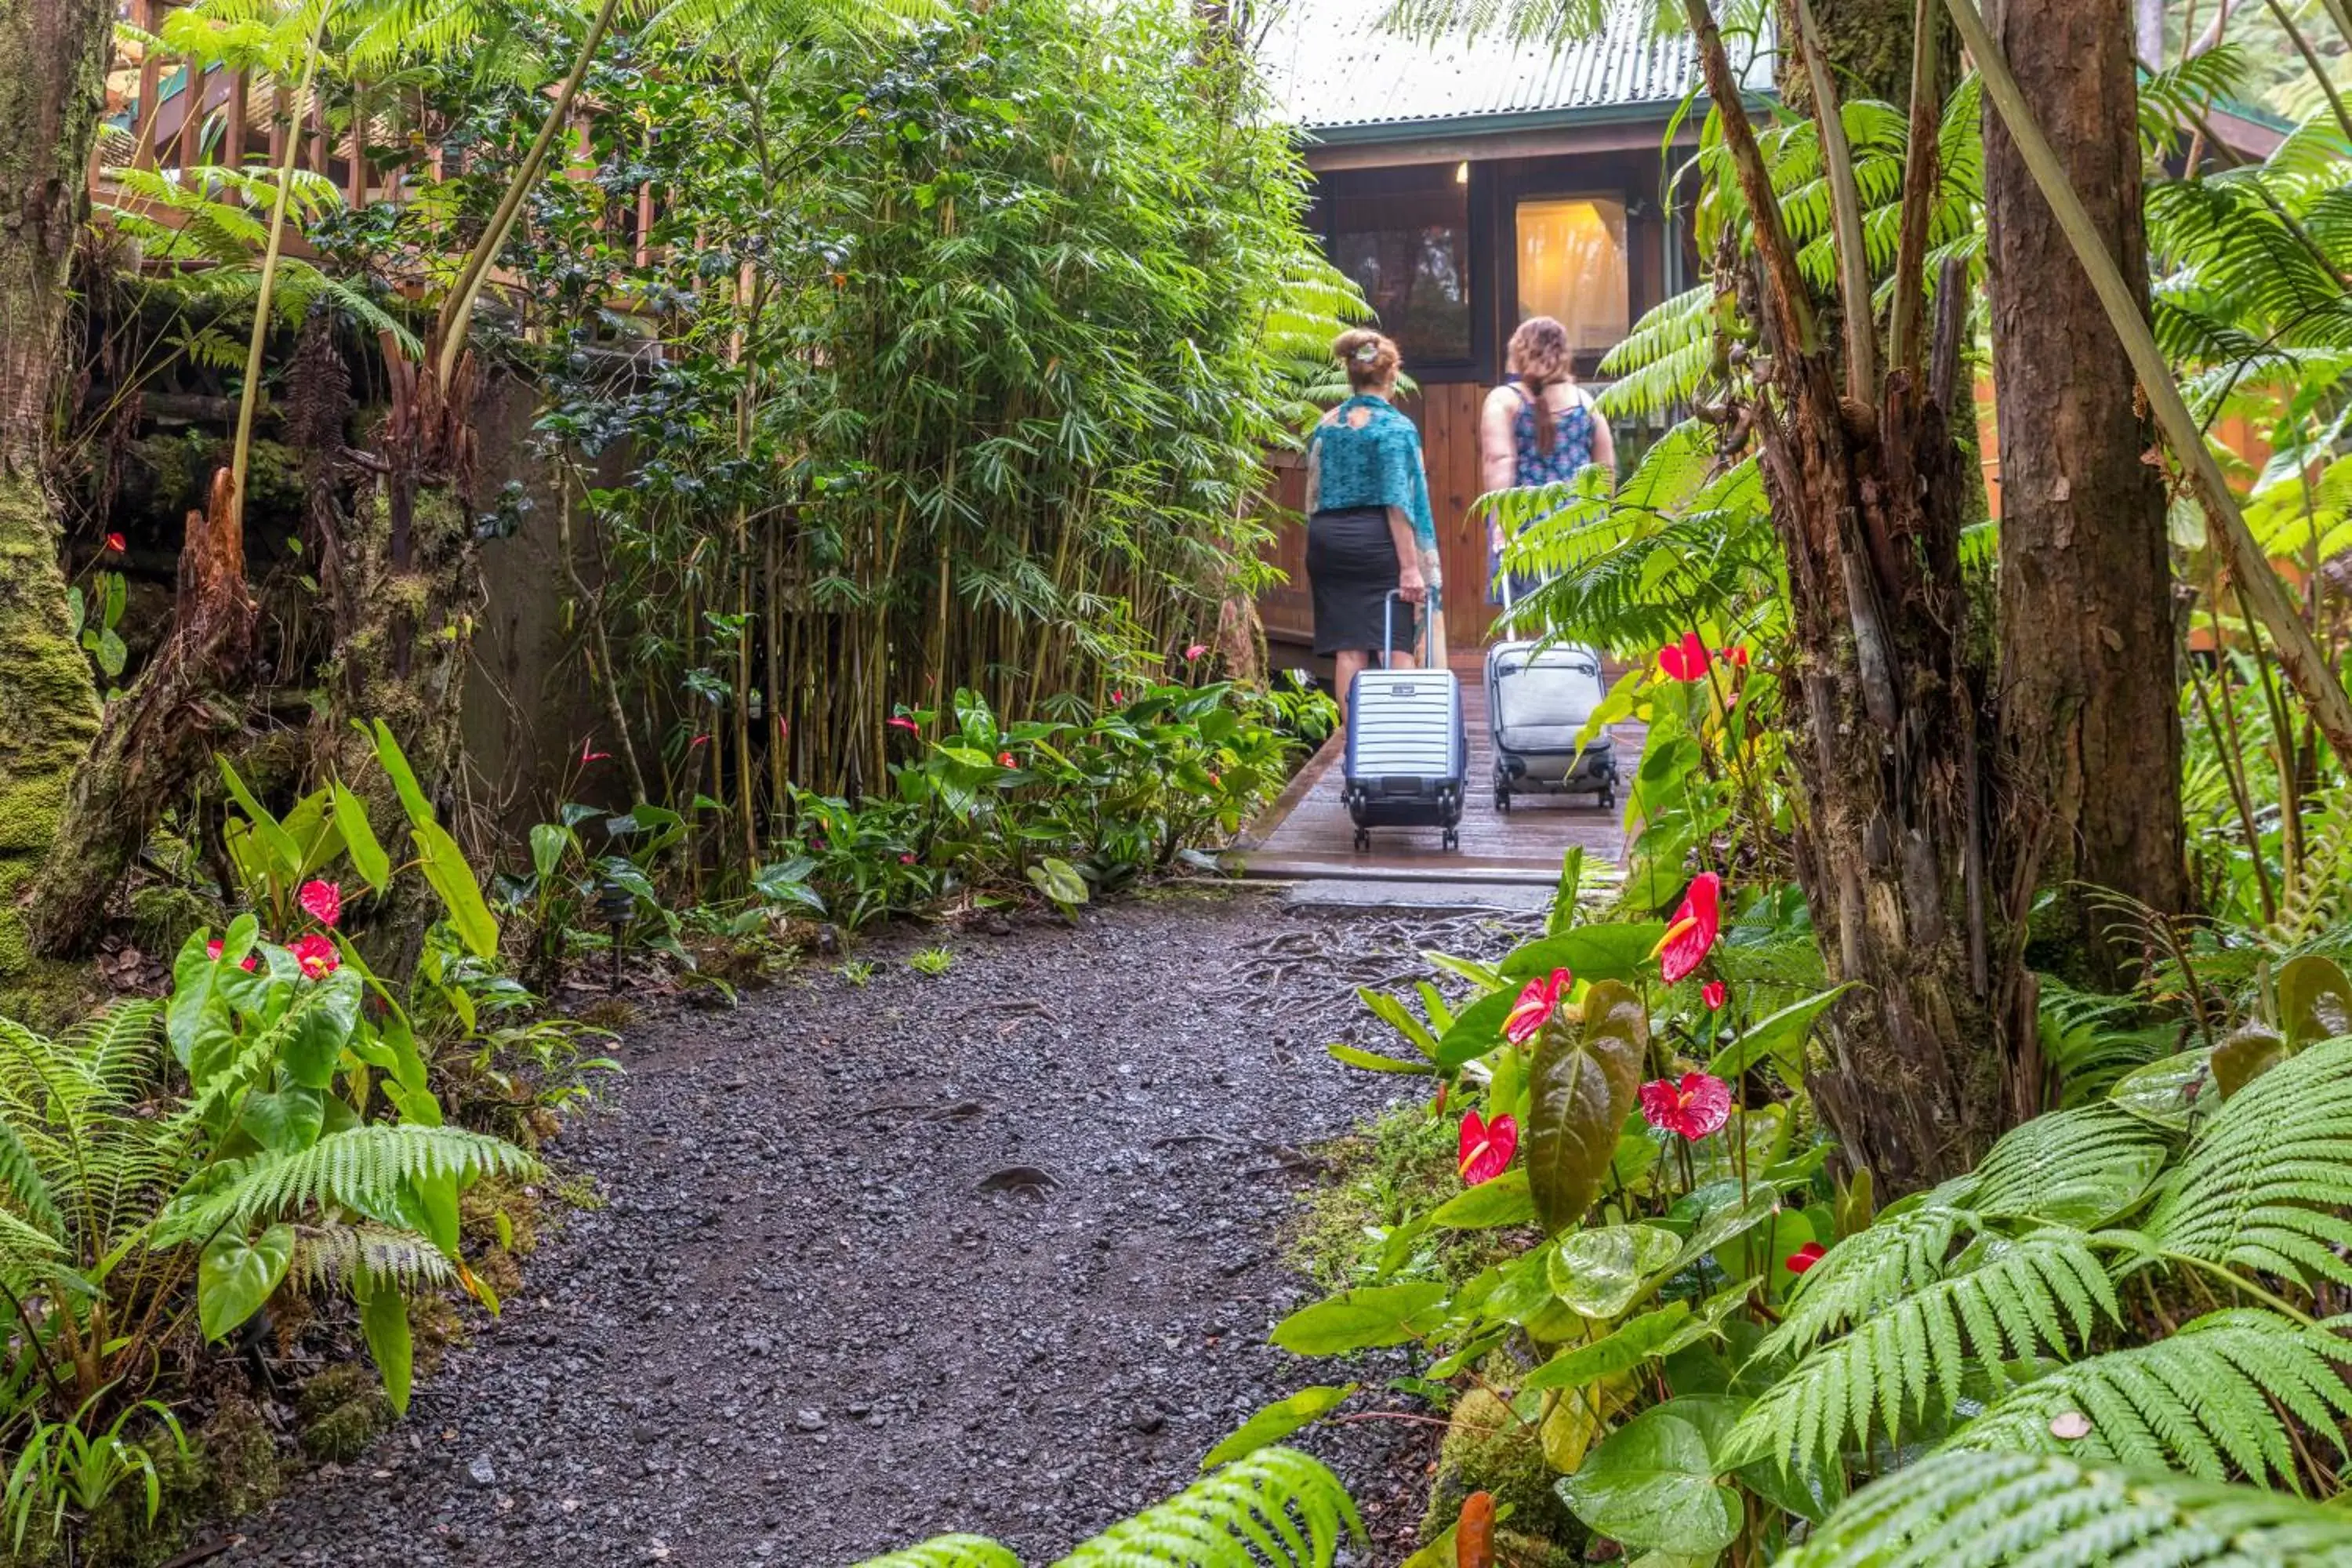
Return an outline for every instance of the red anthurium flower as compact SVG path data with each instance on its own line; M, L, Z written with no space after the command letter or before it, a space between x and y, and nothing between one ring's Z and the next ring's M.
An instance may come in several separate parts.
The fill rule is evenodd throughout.
M1666 646L1660 650L1658 661L1663 673L1669 679L1682 682L1696 681L1705 676L1710 658L1707 647L1696 631L1685 633L1678 643Z
M1731 1095L1726 1081L1706 1073L1685 1073L1677 1080L1661 1079L1641 1086L1640 1101L1644 1119L1653 1126L1695 1142L1721 1129L1728 1120Z
M1509 1043L1519 1045L1533 1037L1551 1016L1571 982L1571 973L1564 968L1555 969L1549 977L1528 981L1505 1019L1504 1033Z
M1009 751L1000 752L996 759L998 765L1007 768L1013 768L1018 766L1013 754Z
M1745 670L1750 664L1750 652L1745 645L1736 645L1719 649L1717 657L1725 662L1738 669Z
M108 551L114 553L123 553L127 548L127 542L123 534L118 531L106 534L105 543Z
M1660 959L1663 977L1667 984L1678 983L1696 970L1716 941L1719 931L1721 879L1716 873L1705 871L1693 879L1681 904L1652 955Z
M610 759L611 753L593 751L593 736L584 737L579 760L580 765L585 766L596 761Z
M341 896L339 884L315 879L303 884L298 891L298 901L302 909L324 926L333 928L338 924L341 909Z
M1721 1011L1727 1002L1727 988L1722 981L1710 981L1702 986L1701 998L1704 1005L1711 1010Z
M910 852L904 852L899 857L899 862L903 865L912 865L917 858Z
M1196 661L1209 651L1205 644L1195 643L1188 647L1184 651L1183 657L1189 662Z
M1463 1181L1469 1185L1478 1185L1500 1174L1508 1165L1517 1147L1517 1131L1515 1120L1507 1114L1498 1116L1490 1123L1485 1122L1475 1110L1465 1114L1460 1125L1458 1167Z
M1807 1271L1825 1256L1825 1248L1817 1243L1806 1243L1785 1259L1785 1265L1793 1273L1801 1275Z
M313 980L322 979L340 967L340 953L333 942L323 934L310 932L298 937L288 945L304 976Z
M224 940L215 938L208 941L206 950L207 957L214 962L219 962L224 952ZM249 973L257 971L258 966L257 954L248 952L240 962L240 967Z
M919 734L920 731L919 725L910 718L903 715L896 715L886 721L888 726L903 729L911 734Z
M1120 689L1114 689L1110 695L1110 700L1113 704L1122 704L1125 700L1125 692Z

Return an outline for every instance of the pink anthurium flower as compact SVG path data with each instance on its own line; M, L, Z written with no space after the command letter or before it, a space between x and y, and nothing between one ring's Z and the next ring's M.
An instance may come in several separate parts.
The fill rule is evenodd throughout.
M1182 657L1189 662L1196 661L1206 654L1208 650L1206 644L1195 643L1187 647Z
M322 925L331 929L337 926L341 910L341 896L339 883L314 879L303 884L298 891L298 901L301 908Z
M1825 1256L1825 1248L1818 1243L1806 1243L1784 1260L1790 1272L1801 1275L1809 1270Z
M904 715L894 715L887 721L888 726L902 729L910 733L919 735L921 727L913 720Z
M340 953L331 939L316 932L303 933L288 944L288 951L293 954L303 975L313 980L322 979L340 967Z
M1740 670L1748 668L1750 662L1750 651L1745 645L1734 645L1718 650L1718 658Z
M1685 634L1677 643L1668 645L1660 650L1658 660L1661 670L1668 679L1681 682L1693 682L1704 678L1709 664L1709 652L1696 630Z
M215 937L207 942L206 952L209 959L216 963L220 961L224 952L224 941ZM257 971L258 967L258 959L257 954L249 952L240 962L240 967L248 973Z
M1123 704L1125 698L1124 689L1114 689L1110 695L1110 701L1114 704Z
M1642 1085L1639 1093L1643 1118L1652 1126L1693 1142L1718 1131L1728 1121L1731 1094L1725 1080L1704 1072L1685 1073L1679 1080L1663 1079Z
M609 760L611 753L593 750L593 735L584 738L579 760L580 765L584 766L600 760Z
M1704 871L1693 879L1677 911L1651 955L1660 959L1663 977L1667 984L1678 983L1696 970L1716 941L1719 931L1721 879L1716 873Z
M1463 1182L1475 1186L1495 1178L1507 1167L1517 1148L1517 1128L1514 1118L1507 1114L1496 1117L1491 1123L1484 1121L1475 1110L1465 1113L1460 1125L1458 1167Z
M1010 769L1017 766L1014 755L1008 751L1000 752L995 760L999 766Z
M1535 1036L1554 1013L1573 979L1568 969L1559 967L1547 977L1528 981L1507 1016L1503 1032L1512 1045L1521 1045Z
M1711 1010L1721 1011L1727 1002L1727 987L1722 981L1710 981L1702 986L1701 997L1703 1004Z

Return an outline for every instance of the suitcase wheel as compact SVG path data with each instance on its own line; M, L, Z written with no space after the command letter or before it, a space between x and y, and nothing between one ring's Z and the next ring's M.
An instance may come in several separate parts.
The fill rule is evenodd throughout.
M1506 786L1498 784L1494 791L1494 806L1496 811L1507 814L1511 808L1511 791Z
M1354 834L1354 847L1358 852L1369 852L1371 846L1370 836L1367 828L1359 826Z
M1459 849L1459 837L1456 829L1449 827L1444 829L1442 837L1442 848L1449 851Z

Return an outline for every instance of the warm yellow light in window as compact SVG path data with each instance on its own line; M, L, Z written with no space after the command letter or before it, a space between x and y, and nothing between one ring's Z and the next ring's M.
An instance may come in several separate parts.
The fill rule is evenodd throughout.
M1455 183L1463 184L1467 184L1469 178L1469 164L1465 160L1458 163L1454 175Z
M1518 320L1547 314L1562 321L1573 347L1581 353L1608 349L1622 338L1628 330L1630 309L1625 238L1625 210L1622 202L1603 197L1522 200L1516 208Z

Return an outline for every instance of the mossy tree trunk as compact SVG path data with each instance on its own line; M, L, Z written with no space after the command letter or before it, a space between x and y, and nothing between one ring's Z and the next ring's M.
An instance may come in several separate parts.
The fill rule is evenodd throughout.
M2114 888L2163 913L2179 912L2187 897L2178 778L2182 749L2171 576L2163 480L2144 457L2157 440L2137 403L2133 369L2088 277L1995 113L1985 123L1989 281L2000 452L2001 730L2009 747L2006 798L2012 800L2005 895L2021 905L2045 886L2060 895L2035 924L2063 965L2093 981L2112 982L2135 954L2108 951L2107 923L2080 884ZM1986 9L2011 70L2125 278L2146 283L2132 0L2005 0Z
M46 481L48 437L63 350L69 263L85 211L87 168L103 101L114 6L100 0L6 0L0 6L0 1011L45 1011L38 996L58 976L37 963L23 903L27 881L54 835L69 778L98 724L98 703L89 663L68 634L56 509Z

